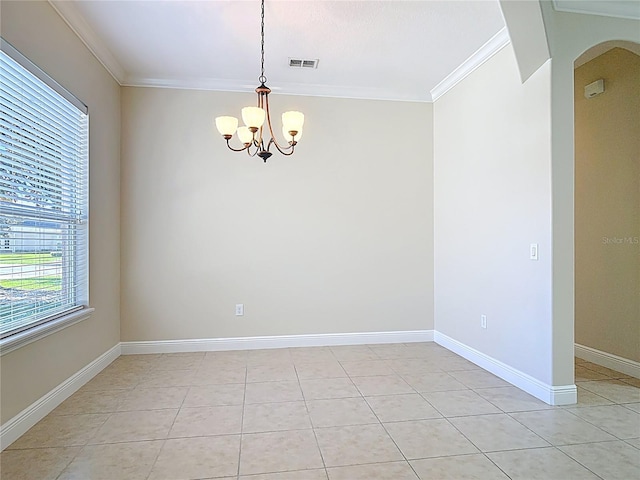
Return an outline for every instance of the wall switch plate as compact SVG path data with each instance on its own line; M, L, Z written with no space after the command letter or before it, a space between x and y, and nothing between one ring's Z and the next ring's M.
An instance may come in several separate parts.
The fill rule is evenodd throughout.
M236 304L235 307L235 315L238 316L243 316L244 314L244 305L242 304Z
M538 260L538 245L537 243L534 243L530 244L530 260Z
M481 315L481 327L484 329L488 328L487 327L487 316L485 315Z

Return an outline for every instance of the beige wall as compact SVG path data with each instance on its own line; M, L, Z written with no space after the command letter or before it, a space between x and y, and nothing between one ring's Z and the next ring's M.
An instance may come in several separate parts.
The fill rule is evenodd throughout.
M403 139L415 133L432 145L433 117L430 105L274 96L274 108L299 107L308 114L308 123L299 152L292 158L273 158L267 166L224 150L217 134L210 132L211 117L222 112L239 112L239 105L255 101L251 95L148 89L123 89L123 143L122 201L123 235L119 231L119 88L46 2L2 2L2 35L91 107L91 303L97 310L91 319L1 357L3 423L119 341L120 291L122 295L122 340L136 340L433 328L432 150L411 147L393 148L384 118L404 119L392 133ZM536 348L546 360L526 371L547 382L548 344L552 344L553 385L570 384L573 378L573 60L588 47L610 39L640 40L637 21L553 12L549 2L543 1L545 24L553 53L552 80L552 206L542 193L545 154L510 169L497 158L490 161L518 185L522 183L529 166L535 180L532 196L514 190L515 206L524 207L539 222L533 228L517 222L518 229L493 245L484 237L480 266L494 268L499 249L509 245L498 265L502 285L513 275L505 266L510 258L519 266L521 244L536 241L544 248L545 220L540 212L552 212L553 316L546 316L548 279L539 279L528 262L520 279L534 278L541 317L526 313L524 335L503 319L498 334L491 333L494 315L488 311L491 340L470 338L479 323L477 310L488 308L472 301L461 323L439 322L435 327L519 368ZM527 105L532 90L546 98L544 69L518 90L513 82L515 62L502 53L460 85L479 81L480 90L453 90L475 102L489 96L476 112L467 106L442 125L453 130L453 118L471 121L508 152L518 152L510 135L500 135L483 116L496 108L490 98L510 99L497 123L508 129L524 117L509 107ZM475 231L464 231L462 239L440 234L436 218L436 239L452 238L451 256L474 248ZM521 295L497 313L504 319L517 318L518 308L531 308ZM485 145L481 134L473 135L474 143L440 158L459 158L464 154L475 155L477 145ZM499 205L499 218L522 220L505 205ZM247 309L245 317L233 317L233 304L242 302ZM123 245L122 284L119 280L120 237ZM517 139L529 138L524 125L519 124ZM479 257L470 255L468 266L473 273ZM544 132L532 148L547 145ZM475 185L463 170L461 184ZM488 291L491 309L499 293ZM490 175L471 165L492 186ZM519 350L532 334L534 346ZM477 271L469 285L481 285ZM451 293L463 291L450 280ZM189 247L176 254L177 243ZM467 211L465 226L474 225ZM533 205L539 195L544 206Z
M435 330L549 385L552 381L551 322L550 129L550 66L548 61L522 84L512 45L508 45L438 100L434 105L435 287ZM539 244L539 261L529 260L530 243ZM481 328L481 315L487 315L487 329Z
M286 158L276 153L265 166L260 159L229 151L212 124L216 114L239 114L242 106L255 103L253 94L146 88L124 88L122 96L122 341L415 330L433 329L432 206L432 109L430 104L355 100L272 95L272 107L279 126L279 112L297 108L306 114L305 134L294 156ZM244 303L245 316L234 317L234 304Z
M90 305L96 308L92 318L0 357L1 381L1 410L0 423L4 423L119 342L119 166L120 90L117 84L46 1L15 2L2 0L1 33L4 38L67 89L89 106L90 119Z
M575 332L576 343L640 362L640 56L621 48L614 48L576 69L574 98L575 106ZM583 87L599 79L605 79L605 93L586 100Z
M553 326L552 337L554 362L553 366L554 384L565 384L573 381L574 371L574 313L575 309L574 232L574 61L588 49L605 41L620 40L640 43L640 21L628 19L590 15L556 12L549 0L542 0L541 5L552 57L552 146L552 164L551 169L552 191L553 279Z

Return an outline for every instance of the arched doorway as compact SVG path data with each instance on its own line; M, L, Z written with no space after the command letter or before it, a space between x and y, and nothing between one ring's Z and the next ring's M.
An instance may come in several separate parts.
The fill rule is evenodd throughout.
M586 370L579 362L576 368L576 382L603 379L602 374L616 375L604 367L635 376L640 376L640 44L622 41L608 41L590 48L576 60L574 68L575 184L575 330L576 355L591 362Z

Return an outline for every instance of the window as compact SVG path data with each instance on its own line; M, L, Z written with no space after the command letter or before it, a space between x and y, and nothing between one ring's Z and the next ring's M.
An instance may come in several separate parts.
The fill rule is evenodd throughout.
M88 306L88 121L87 108L3 40L0 55L0 239L3 247L0 251L0 343L3 347L14 339L60 325Z

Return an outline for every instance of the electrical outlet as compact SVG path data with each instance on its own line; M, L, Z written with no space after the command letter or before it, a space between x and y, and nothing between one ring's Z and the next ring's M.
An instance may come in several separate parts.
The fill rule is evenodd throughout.
M238 316L243 316L244 314L244 305L242 304L236 304L235 307L235 315Z
M487 327L487 316L485 315L481 315L481 328L486 329Z

